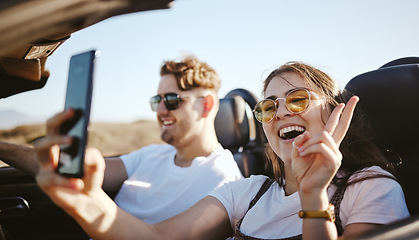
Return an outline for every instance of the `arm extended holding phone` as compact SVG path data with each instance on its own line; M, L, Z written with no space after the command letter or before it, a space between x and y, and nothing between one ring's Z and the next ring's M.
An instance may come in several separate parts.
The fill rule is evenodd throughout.
M61 126L60 131L61 135L68 135L72 137L72 142L68 145L60 145L60 154L57 172L65 176L79 178L83 177L84 155L88 137L87 128L89 123L93 84L94 61L98 52L94 50L72 56L70 63L65 104L65 110L71 108L75 110L74 117L67 121Z

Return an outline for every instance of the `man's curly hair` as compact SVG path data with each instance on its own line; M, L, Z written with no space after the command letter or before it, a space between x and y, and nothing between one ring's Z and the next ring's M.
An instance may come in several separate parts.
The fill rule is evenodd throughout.
M212 90L218 92L221 85L221 81L216 71L206 63L199 60L193 56L187 56L181 61L165 61L163 66L161 67L160 74L162 76L168 74L173 74L176 78L179 89L183 91L187 91L199 87Z

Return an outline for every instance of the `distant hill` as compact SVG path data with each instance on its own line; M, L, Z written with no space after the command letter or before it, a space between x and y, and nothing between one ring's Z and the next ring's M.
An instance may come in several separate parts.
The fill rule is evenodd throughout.
M113 156L127 153L153 143L163 143L160 137L160 132L159 127L156 121L146 120L142 120L132 123L92 123L89 127L89 137L88 146L98 148L104 156ZM41 137L45 135L45 123L40 124L25 125L6 130L0 130L0 140L12 143L31 146L34 139Z
M36 124L40 123L45 122L45 119L37 118L26 115L15 110L0 110L0 129L9 129L22 125Z

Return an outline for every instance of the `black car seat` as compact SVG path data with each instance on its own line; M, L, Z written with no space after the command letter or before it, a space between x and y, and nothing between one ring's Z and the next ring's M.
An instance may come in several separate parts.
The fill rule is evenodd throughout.
M260 123L255 120L251 111L258 100L250 91L243 89L234 89L227 94L224 98L220 99L220 104L219 111L215 120L215 127L217 136L219 141L223 147L231 151L244 177L248 177L253 174L264 174L269 176L270 172L266 162L265 151L265 145L266 141Z
M360 97L358 107L367 114L373 135L373 140L377 146L381 149L391 164L394 165L399 175L399 181L403 188L405 195L407 204L411 215L417 215L419 212L419 98L419 58L406 58L398 59L388 63L376 70L361 74L349 81L344 89Z

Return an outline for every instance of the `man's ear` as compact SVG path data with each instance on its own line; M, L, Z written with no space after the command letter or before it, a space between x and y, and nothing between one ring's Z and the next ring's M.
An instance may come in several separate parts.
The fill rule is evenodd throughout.
M208 96L204 97L203 102L204 100L204 104L203 117L206 118L209 114L214 105L214 97L211 95L206 95Z

